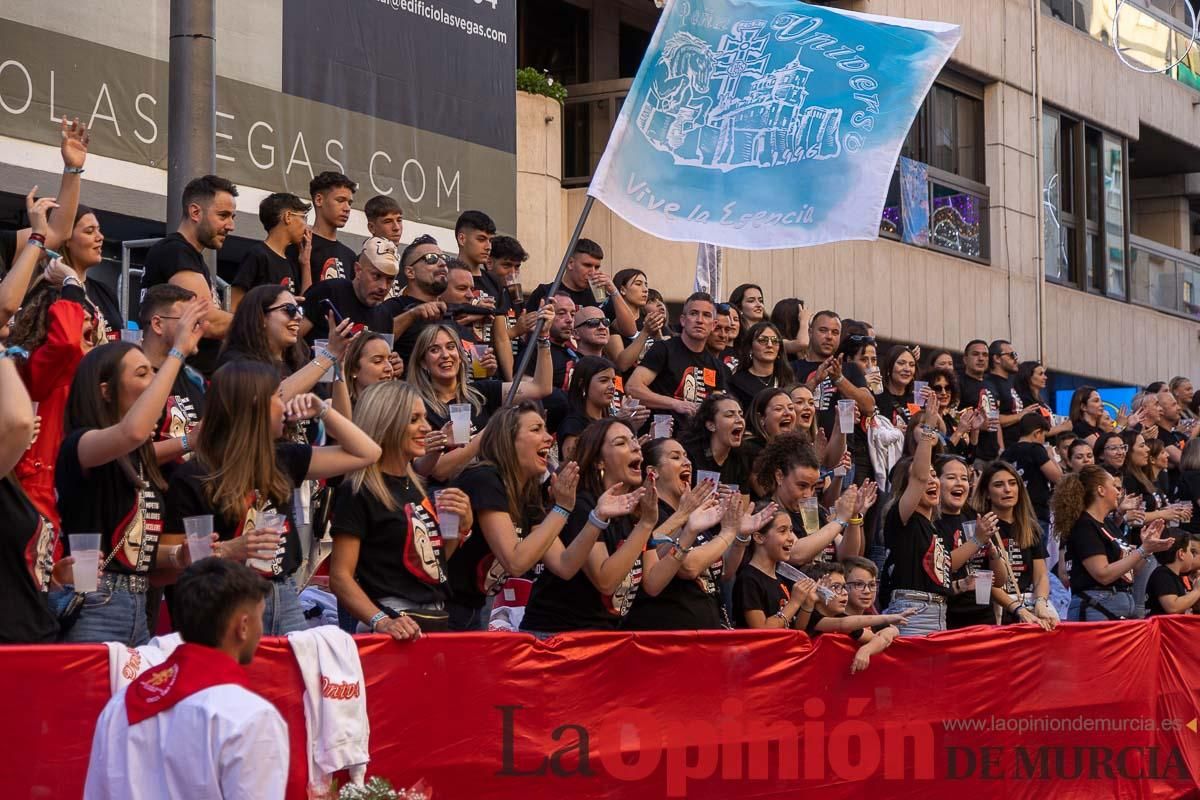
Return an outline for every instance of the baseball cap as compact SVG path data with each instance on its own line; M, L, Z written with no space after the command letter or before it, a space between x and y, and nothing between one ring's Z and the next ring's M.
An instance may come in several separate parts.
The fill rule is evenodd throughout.
M390 276L396 276L399 271L399 259L395 245L390 241L381 237L372 237L365 241L360 257L383 274Z

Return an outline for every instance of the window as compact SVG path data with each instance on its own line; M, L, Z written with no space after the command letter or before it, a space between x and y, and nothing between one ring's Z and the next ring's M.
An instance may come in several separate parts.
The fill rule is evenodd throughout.
M1125 141L1049 108L1043 114L1043 193L1045 264L1046 276L1050 280L1120 299L1127 299L1127 256L1125 210ZM1081 207L1076 205L1075 198L1082 198Z
M983 122L982 99L939 83L934 85L919 111L902 148L901 155L978 183L984 183Z
M618 42L619 46L619 78L634 78L650 42L651 32L622 22L619 26Z
M555 80L567 85L587 82L589 78L590 48L590 12L562 0L520 0L518 8L518 66L548 71Z

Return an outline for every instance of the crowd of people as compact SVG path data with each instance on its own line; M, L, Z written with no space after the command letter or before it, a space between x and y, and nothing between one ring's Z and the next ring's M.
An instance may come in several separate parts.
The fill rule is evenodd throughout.
M29 228L0 237L6 271L0 286L0 445L5 587L0 640L145 643L164 605L183 620L169 587L191 560L189 520L210 519L212 557L246 563L268 582L262 630L279 636L308 625L298 597L326 532L333 538L327 578L345 628L407 640L438 631L521 630L542 638L566 631L779 628L850 635L861 643L851 669L861 670L896 637L976 625L1118 619L1189 611L1200 599L1200 518L1192 517L1200 492L1199 397L1183 376L1144 387L1129 412L1110 415L1094 387L1079 387L1064 418L1050 413L1044 365L1021 358L1005 339L968 341L960 355L900 344L884 348L869 323L740 285L724 301L695 292L674 320L646 270L606 270L601 245L580 238L558 288L522 284L523 247L479 210L461 214L449 250L429 235L403 243L403 210L390 196L371 197L363 207L371 236L357 253L338 240L359 188L344 175L324 171L312 180L309 197L269 194L258 207L266 237L246 254L225 307L204 258L235 231L237 186L212 174L186 184L179 227L148 250L133 331L110 287L87 273L101 261L103 236L96 215L79 202L88 135L80 123L63 120L63 181L55 198L27 194ZM72 534L101 534L97 589L76 592Z

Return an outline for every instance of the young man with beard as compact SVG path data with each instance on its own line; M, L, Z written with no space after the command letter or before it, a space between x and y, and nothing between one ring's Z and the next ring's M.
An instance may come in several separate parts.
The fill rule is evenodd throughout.
M144 272L141 283L142 293L156 285L170 283L193 292L196 296L211 298L212 304L207 316L208 328L197 352L188 363L208 377L215 368L221 340L226 336L233 314L221 308L204 256L205 249L220 250L228 237L235 229L237 187L231 182L214 174L192 179L185 187L182 196L183 217L176 232L167 235L148 250L144 260Z
M588 306L600 306L614 322L614 327L617 333L627 338L631 338L637 335L636 317L617 289L610 276L603 272L601 263L605 255L600 245L590 239L580 239L568 261L558 293L568 295L577 307ZM549 291L551 284L541 284L528 297L525 308L530 311L536 311ZM607 299L597 301L593 287L602 288L607 295Z
M313 285L305 296L304 309L305 319L301 321L300 332L310 344L318 339L328 339L329 333L325 300L329 300L341 315L377 333L393 333L393 319L399 312L396 307L396 301L387 299L399 270L399 261L395 247L390 241L375 236L364 243L363 251L355 262L353 279L332 278Z
M1034 405L1025 407L1018 394L1014 385L1014 380L1019 367L1019 358L1011 343L1006 340L995 340L989 346L989 370L984 380L999 404L1000 422L1003 439L998 441L998 448L1004 450L1003 441L1013 442L1019 435L1015 427L1025 415L1038 412L1039 407Z
M1158 439L1163 442L1170 460L1172 485L1175 485L1183 450L1190 438L1200 432L1200 426L1189 420L1188 428L1184 428L1182 422L1182 409L1175 395L1168 389L1163 389L1157 394L1158 408Z
M553 365L553 384L556 396L559 391L565 392L569 386L575 364L582 355L575 345L574 319L577 312L576 306L568 296L561 294L554 297L555 317L549 325L550 352ZM525 374L532 376L535 368L536 355L530 362ZM549 404L557 405L558 399ZM560 399L565 403L565 396Z
M298 261L287 256L289 247L299 247L310 234L306 221L310 205L292 193L274 193L260 201L259 220L267 234L265 241L255 243L244 257L232 284L231 311L236 310L246 292L259 285L282 285L294 294L298 294L301 281L301 267Z
M868 387L866 376L854 361L842 359L837 352L841 344L842 332L840 316L830 309L816 312L809 324L808 359L791 362L797 381L804 383L812 391L818 414L818 426L829 436L837 422L837 403L843 399L854 399L863 419L868 419L875 411L875 397Z
M167 797L220 798L227 800L282 800L286 789L289 755L288 728L275 707L253 691L244 667L252 661L262 634L262 616L270 584L244 565L227 559L207 558L185 569L175 586L180 599L175 623L184 641L163 664L149 669L110 699L96 723L84 792L84 800L154 800Z
M701 402L714 392L725 390L728 372L722 363L707 350L707 342L715 323L715 305L708 293L694 293L685 302L680 319L681 335L656 342L635 369L627 384L627 393L654 411L672 413L675 419L675 430L680 430L686 419L697 411Z
M400 255L400 266L404 273L407 284L402 295L392 301L395 315L393 333L395 337L394 350L407 362L420 332L429 324L439 321L445 315L445 305L440 299L448 284L447 258L432 236L424 235L416 238Z
M354 195L357 190L357 184L341 172L327 171L319 174L310 181L309 190L315 214L312 230L309 260L310 268L302 277L302 291L307 296L309 287L321 281L333 278L346 278L346 272L357 259L352 249L336 240L337 231L345 226L349 219ZM294 248L299 257L299 247Z
M959 375L960 391L960 409L972 408L982 411L985 405L995 409L999 409L999 400L991 389L986 380L990 359L988 342L976 339L969 341L964 349L963 372ZM989 461L998 457L1000 451L997 430L989 430L990 422L985 422L985 428L980 432L976 448L976 460Z

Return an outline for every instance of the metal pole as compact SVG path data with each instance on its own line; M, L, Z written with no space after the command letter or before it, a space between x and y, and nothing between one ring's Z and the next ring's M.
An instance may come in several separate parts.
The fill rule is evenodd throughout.
M568 243L556 275L546 295L546 299L552 301L561 283L568 262L581 235L582 231L594 202L594 198L588 195L572 235ZM511 405L518 390L520 381L527 369L536 347L536 341L542 329L543 321L539 318L529 338L529 343L523 350L519 364L514 371L510 390L504 405Z
M215 172L215 0L170 0L170 13L168 123L168 175L166 221L168 232L176 229L182 217L181 200L184 187L190 179ZM210 272L216 265L209 259Z

